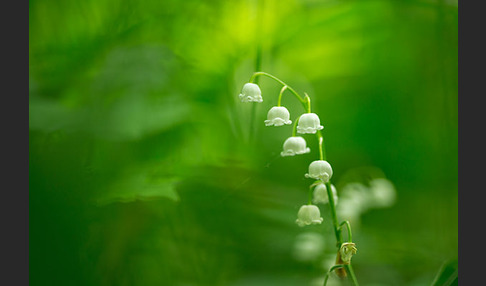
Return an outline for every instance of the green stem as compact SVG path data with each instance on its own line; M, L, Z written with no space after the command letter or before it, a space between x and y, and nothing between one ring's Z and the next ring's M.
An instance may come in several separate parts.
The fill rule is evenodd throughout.
M344 267L344 265L340 264L332 266L326 274L324 280L324 282L323 286L326 286L327 285L327 281L329 277L329 276L332 272L335 269Z
M308 97L307 93L303 93L305 94L305 98L307 101L307 112L310 113L311 113L311 100L309 96Z
M255 67L255 71L258 71L262 69L262 37L261 33L257 33L256 46ZM257 104L253 102L251 105L251 115L249 125L250 131L249 129L248 142L251 143L254 137L255 130L254 126L255 124L256 112ZM263 19L263 1L258 1L257 6L256 26L260 28L262 27ZM255 84L258 84L258 79L255 79Z
M350 275L352 282L353 280L354 285L359 286L357 279L355 275L351 264L347 264L346 266L345 264L345 268L348 273Z
M331 211L331 216L334 227L335 236L336 236L338 250L342 243L342 236L337 217L334 199L334 197L332 193L331 184L332 183L328 182L326 183L325 183L328 195L328 198Z
M320 160L326 160L326 155L325 151L324 142L321 130L318 130L316 134L316 135L318 139L319 144Z
M346 221L338 225L338 221L337 216L335 204L330 181L325 184L326 186L331 213L332 221L334 226L334 230L337 242L338 252L340 247L343 242L341 228L343 224L346 224L348 232L348 241L351 242L352 240L352 235L350 223ZM319 140L319 145L321 152L321 160L325 160L325 151L322 134L319 130L317 133ZM350 264L344 266L355 286L359 286L353 270Z
M350 225L348 221L342 222L339 226L337 218L334 197L332 193L331 184L330 182L329 182L325 184L327 190L330 208L331 208L331 215L334 227L335 234L337 242L337 244L338 250L343 242L342 237L341 226L342 226L344 222L349 228L348 229L348 238L350 243L352 238L352 237ZM344 266L346 270L349 275L355 286L359 286L353 270L352 265L348 264Z
M262 57L262 53L261 42L257 47L256 53L255 68L257 71L261 69L262 63L261 59ZM254 83L257 84L259 83L259 79L257 78L255 78Z
M342 235L341 225L338 225L338 221L335 204L330 181L326 183L326 187L328 195L329 205L330 205L332 221L333 221L334 230L337 242L338 252L340 247L343 242ZM319 144L319 150L320 160L326 160L323 136L322 137L322 133L319 129L316 134ZM345 268L351 277L354 284L357 286L358 284L357 280L352 269L351 265L346 265ZM311 101L309 96L305 92L305 97L307 104L307 109L308 113L311 113ZM350 243L352 240L352 236L350 224L346 220L346 224L348 228L348 237Z
M297 128L298 122L301 116L300 114L299 117L297 117L294 123L292 134L293 137L295 137L297 133Z
M343 221L342 223L341 221L340 227L341 229L343 225L346 225L347 230L348 234L348 242L352 242L352 235L351 226L349 222L350 221Z
M302 98L295 90L286 84L286 83L274 76L265 72L254 72L249 81L251 83L253 83L260 75L266 76L276 81L282 85L285 86L287 86L287 88L301 103L306 110L308 109L307 102L307 101Z
M324 155L322 146L323 142L323 138L322 136L318 136L319 146L319 148L320 160L324 160Z
M284 92L288 87L286 84L281 90L279 94L277 106L279 106L280 108L281 104L281 100Z
M251 105L251 113L249 127L250 127L248 139L249 142L253 142L252 141L254 137L255 127L254 129L256 114L256 109L258 104L257 104L253 102ZM261 51L261 46L260 43L257 47L257 52L255 64L255 69L257 70L261 69L261 56L262 58ZM255 84L258 84L258 79L255 79Z
M260 71L262 68L262 64L263 36L261 32L260 34L260 29L262 28L263 24L263 13L264 5L263 0L259 0L261 1L257 1L256 14L256 24L257 30L255 31L256 37L256 48L255 67L255 71ZM256 79L254 84L258 84L258 79Z

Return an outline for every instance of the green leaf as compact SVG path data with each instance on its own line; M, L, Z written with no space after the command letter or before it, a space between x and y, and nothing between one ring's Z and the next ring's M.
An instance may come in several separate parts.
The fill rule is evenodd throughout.
M144 168L131 172L126 172L119 178L115 178L107 187L96 201L97 205L100 206L116 202L130 202L144 200L151 200L163 198L167 198L176 201L180 200L175 187L180 178L169 176L153 175L150 171Z
M445 262L441 267L436 277L432 283L431 286L443 286L458 285L458 261L456 258Z

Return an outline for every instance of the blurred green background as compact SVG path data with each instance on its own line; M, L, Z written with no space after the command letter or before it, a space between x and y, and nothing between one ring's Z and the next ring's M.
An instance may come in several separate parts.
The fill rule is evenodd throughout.
M364 210L350 220L358 252L352 260L360 285L430 285L445 262L457 260L458 192L458 8L457 1L291 1L126 0L48 1L30 0L29 5L29 271L31 285L319 285L336 252L328 206L320 206L324 223L301 228L294 224L299 207L307 202L307 191L311 181L304 177L309 163L318 158L316 138L305 134L311 153L294 157L279 157L283 142L291 133L292 127L264 127L267 110L276 103L280 86L268 78L260 78L264 103L239 103L238 94L256 68L259 53L261 69L280 78L302 94L307 91L323 124L327 157L334 170L333 180L340 196L344 185L354 180L363 169L375 168L395 186L396 199L391 206ZM310 232L321 238L320 251L303 258L299 240ZM303 110L289 92L282 100L294 120ZM328 285L340 285L333 276Z

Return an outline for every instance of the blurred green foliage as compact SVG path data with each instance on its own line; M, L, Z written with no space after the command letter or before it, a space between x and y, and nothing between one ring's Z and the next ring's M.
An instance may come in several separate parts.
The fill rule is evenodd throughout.
M322 278L335 252L329 208L322 206L323 225L300 228L295 224L297 209L306 202L309 180L303 177L309 163L317 158L317 141L305 135L312 152L303 156L280 158L282 142L291 134L291 127L264 127L267 109L275 105L280 87L270 79L260 78L264 102L254 107L238 101L239 90L255 70L256 52L260 45L262 70L278 76L301 93L308 92L323 123L327 157L334 170L333 181L338 188L347 182L346 174L364 166L378 167L397 189L396 203L390 208L370 209L351 225L358 252L353 258L355 272L362 285L431 285L445 261L457 259L458 108L458 12L457 1L433 0L395 1L274 1L128 0L48 1L30 0L29 5L29 186L30 283L36 285L310 285ZM308 231L321 234L326 243L323 253L315 261L300 261L293 253L297 236ZM289 94L282 99L294 120L303 110Z

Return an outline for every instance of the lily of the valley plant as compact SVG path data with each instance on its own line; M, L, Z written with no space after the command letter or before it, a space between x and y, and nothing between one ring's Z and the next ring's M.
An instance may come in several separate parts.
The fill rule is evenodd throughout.
M336 205L338 200L336 188L331 183L333 172L331 165L326 159L322 129L321 120L317 114L312 112L310 97L305 92L303 97L283 81L268 73L259 71L254 73L248 82L243 87L239 96L242 102L262 102L263 100L260 87L255 83L258 76L266 76L282 85L278 98L277 104L268 111L267 118L264 122L266 126L282 126L292 124L291 116L287 108L281 105L282 97L285 91L289 91L302 105L304 112L295 118L292 133L283 143L282 157L299 155L311 152L307 145L305 138L296 134L298 133L303 135L314 134L318 140L319 150L319 158L309 163L308 172L303 176L316 180L309 186L309 196L307 204L302 205L297 214L296 224L301 227L316 224L320 224L324 221L316 204L330 204L332 222L337 243L336 262L325 275L324 280L325 286L329 276L333 271L343 279L349 276L354 285L358 285L351 263L351 258L357 251L356 245L352 241L352 235L350 223L346 221L339 223L336 211ZM348 240L344 242L342 232L345 226L347 230Z

